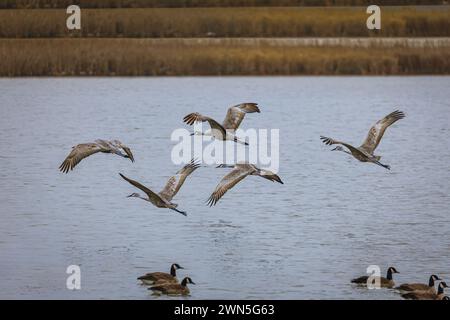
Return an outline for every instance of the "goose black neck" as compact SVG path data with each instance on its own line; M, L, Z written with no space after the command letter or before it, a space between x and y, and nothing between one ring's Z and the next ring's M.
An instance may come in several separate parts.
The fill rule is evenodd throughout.
M392 280L392 270L389 268L387 272L387 278L386 276L387 280Z
M444 292L444 287L441 285L439 285L438 290L438 295L445 293Z
M187 284L187 278L184 278L181 283L181 286L185 287Z
M435 284L433 276L430 276L429 281L429 287L434 287L434 283Z
M170 270L170 274L174 277L176 277L176 270L175 265L172 265Z

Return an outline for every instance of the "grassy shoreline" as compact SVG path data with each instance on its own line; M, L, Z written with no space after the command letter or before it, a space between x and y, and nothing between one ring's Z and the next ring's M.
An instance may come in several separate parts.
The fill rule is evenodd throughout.
M301 8L206 8L174 9L170 8L140 9L83 9L82 14L82 31L69 31L66 26L67 13L63 9L0 10L0 38L95 37L153 38L172 37L331 37L450 37L450 5L444 9L431 8L387 7L382 9L382 30L368 30L366 26L367 15L364 8L347 7L343 8L317 8L313 7Z
M360 47L353 48L330 46L295 46L285 47L266 45L253 46L234 44L189 43L174 40L158 42L152 39L0 39L0 76L6 77L23 76L174 76L193 75L204 76L227 75L387 75L450 74L450 47L434 48L391 47L388 51L384 46Z

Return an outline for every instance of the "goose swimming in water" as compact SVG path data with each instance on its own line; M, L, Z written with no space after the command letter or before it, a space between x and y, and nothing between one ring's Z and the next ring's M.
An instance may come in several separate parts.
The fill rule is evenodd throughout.
M438 280L443 280L437 276L433 274L433 275L430 276L428 284L420 283L411 283L403 284L395 288L396 289L402 291L428 291L434 293L436 293L435 286L435 281Z
M363 144L359 147L355 147L347 143L335 140L331 138L322 136L319 138L327 145L331 145L338 144L343 145L335 147L332 151L341 151L351 155L358 160L362 162L370 162L378 165L390 170L390 166L380 163L381 156L374 155L373 153L379 144L387 128L397 121L404 118L405 116L403 112L398 110L391 113L372 126ZM342 146L346 147L349 151L344 149Z
M183 184L186 178L200 166L194 159L186 165L173 176L169 179L166 185L162 191L158 193L152 191L140 183L134 180L128 178L119 172L119 174L122 178L134 186L146 193L147 197L143 197L138 193L133 193L127 197L136 197L142 199L151 203L155 206L159 208L167 208L175 211L186 216L187 216L186 212L177 209L177 204L171 202L173 197L176 195Z
M180 284L165 284L157 286L150 287L148 290L152 290L154 294L179 295L181 295L185 296L190 294L190 291L186 284L195 284L190 277L185 277Z
M250 175L259 176L263 178L283 184L283 183L279 176L272 172L268 170L264 170L260 169L253 164L243 163L239 163L234 165L221 165L218 167L227 168L234 168L231 172L224 176L216 187L214 191L209 198L207 202L208 205L211 206L215 205L224 194L245 178Z
M172 264L170 269L170 273L160 272L158 272L148 273L136 279L143 281L142 282L147 285L151 285L165 283L178 283L178 280L176 276L176 270L183 269L185 269L179 265L180 264L176 263Z
M124 158L128 158L134 163L134 158L132 153L130 149L118 140L107 141L99 139L92 143L87 143L79 144L71 148L73 149L60 166L59 168L61 172L67 173L71 170L73 170L78 163L85 158L89 156L99 152L104 153L110 153L118 155ZM121 149L122 150L126 153L122 153Z
M387 275L385 279L385 277L380 277L379 278L380 282L380 286L386 288L390 288L394 287L395 284L392 277L393 273L400 273L393 267L389 267L387 271ZM351 282L360 285L367 285L367 281L369 278L369 276L362 276L351 280ZM372 275L371 279L374 280L379 277L373 277Z
M438 291L437 293L429 291L416 291L404 294L402 294L402 297L406 299L419 300L443 300L445 296L444 292L444 288L448 288L448 285L444 282L440 282L438 286Z
M243 103L236 105L229 108L226 116L222 124L220 124L215 120L209 117L201 115L199 112L189 114L183 118L183 121L189 125L192 125L196 122L208 122L211 128L204 133L196 132L190 135L198 134L208 136L213 136L215 139L224 141L227 140L236 142L241 144L248 145L248 143L240 140L235 136L235 132L243 120L246 113L253 113L255 112L260 113L260 109L258 108L257 103Z

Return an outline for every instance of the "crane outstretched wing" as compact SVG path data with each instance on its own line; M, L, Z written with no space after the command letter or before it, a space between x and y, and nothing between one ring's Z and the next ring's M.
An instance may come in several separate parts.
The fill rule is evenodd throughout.
M239 127L244 118L246 113L253 113L255 112L260 113L260 109L258 108L257 103L243 103L233 106L228 109L227 114L224 120L222 125L226 130L230 130L234 131Z
M76 165L82 160L87 157L98 152L102 151L104 149L96 143L85 143L83 144L79 144L73 147L72 150L60 166L59 168L61 172L68 173L69 170L73 170Z
M173 176L169 178L164 188L159 194L160 196L164 198L168 201L171 201L174 196L176 195L188 176L198 168L201 166L195 159L193 159L181 169Z
M127 177L120 173L118 174L125 180L137 188L141 190L146 193L149 198L153 202L161 201L162 202L168 202L163 200L157 193L155 193L140 183Z
M320 136L321 141L327 145L339 144L344 146L348 148L351 152L358 153L364 156L368 156L356 148L349 144L344 142L338 141L328 137Z
M396 110L375 123L371 128L364 142L360 147L365 150L369 153L372 154L379 144L381 140L386 129L394 123L399 120L405 117L405 115L402 111Z
M223 195L255 170L250 166L236 166L231 172L224 176L215 189L207 201L207 205L212 206L216 204Z
M183 121L189 125L192 125L196 122L208 122L211 127L212 130L216 130L220 132L225 140L226 132L226 131L224 127L216 121L213 119L209 117L201 115L200 113L196 112L197 113L193 113L189 114L183 118Z

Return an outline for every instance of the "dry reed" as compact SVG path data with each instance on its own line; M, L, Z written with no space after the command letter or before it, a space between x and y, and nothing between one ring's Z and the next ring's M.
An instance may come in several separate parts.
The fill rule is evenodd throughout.
M382 30L368 30L366 26L367 15L364 8L236 8L150 9L86 9L81 12L82 31L69 31L66 26L67 15L63 9L11 10L0 10L0 37L20 38L35 37L207 37L360 37L373 36L396 37L419 36L427 37L434 36L450 36L450 7L438 10L433 9L418 9L402 7L393 7L382 10Z
M0 44L0 76L82 76L86 75L105 76L115 75L128 76L149 76L162 75L166 76L191 75L394 75L429 74L450 74L450 51L448 47L430 49L426 48L412 48L397 46L387 50L382 46L375 46L368 48L323 47L300 46L281 47L261 44L257 46L241 45L239 43L217 44L182 41L175 39L40 39L1 39Z

